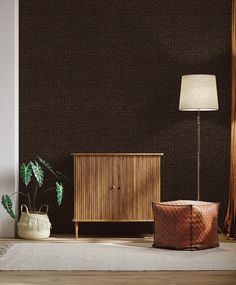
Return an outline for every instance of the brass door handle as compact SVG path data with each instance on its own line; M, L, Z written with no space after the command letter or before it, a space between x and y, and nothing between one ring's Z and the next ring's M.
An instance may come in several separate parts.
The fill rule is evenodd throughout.
M109 189L114 190L116 189L116 186L114 185ZM121 190L121 187L119 186L118 185L117 190Z

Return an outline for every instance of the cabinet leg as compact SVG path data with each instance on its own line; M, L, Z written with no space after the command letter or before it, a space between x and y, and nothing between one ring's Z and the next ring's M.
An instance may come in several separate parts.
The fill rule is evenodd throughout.
M78 239L78 222L75 222L75 239Z

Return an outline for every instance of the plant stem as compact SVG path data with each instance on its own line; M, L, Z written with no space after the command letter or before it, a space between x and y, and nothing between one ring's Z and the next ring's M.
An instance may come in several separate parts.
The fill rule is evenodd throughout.
M33 211L35 214L36 208L36 200L38 187L37 186L37 182L35 185L35 189L33 195Z
M26 194L22 192L16 192L10 195L11 196L18 194L21 194L27 197L28 197L27 194Z
M38 194L39 197L43 194L51 190L55 190L55 186L53 187L51 187L44 190Z
M51 187L46 189L42 192L44 193L47 192L51 190L54 190L55 188L56 187Z
M32 206L30 196L29 191L27 192L28 200L28 204L30 212L32 212Z
M11 196L15 195L20 194L26 197L28 201L29 210L32 211L31 201L30 196L28 191L27 194L22 192L16 192L10 195Z

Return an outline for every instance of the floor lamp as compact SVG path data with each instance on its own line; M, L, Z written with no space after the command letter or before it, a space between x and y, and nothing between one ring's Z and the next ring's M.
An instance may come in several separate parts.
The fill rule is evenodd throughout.
M216 111L219 109L218 104L217 90L216 83L216 79L215 75L199 74L192 74L190 75L186 75L182 76L180 96L179 107L179 111L197 111L197 133L198 137L197 146L197 200L200 201L200 150L201 152L200 143L200 111Z

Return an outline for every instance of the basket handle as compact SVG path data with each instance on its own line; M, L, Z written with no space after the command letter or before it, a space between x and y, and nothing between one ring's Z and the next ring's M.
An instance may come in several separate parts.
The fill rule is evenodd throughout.
M44 206L46 209L45 213L46 213L47 215L49 207L47 204L45 204L41 206L40 205L39 212L41 212L41 210Z
M28 213L28 207L24 204L22 204L20 208L21 210L21 214L23 212L23 208L25 208L28 215L29 211Z

